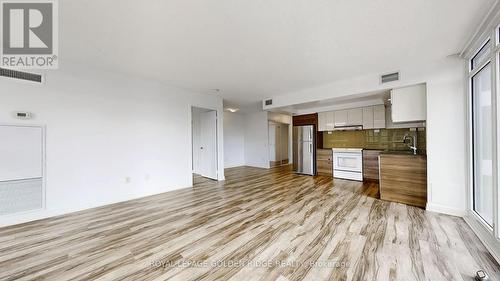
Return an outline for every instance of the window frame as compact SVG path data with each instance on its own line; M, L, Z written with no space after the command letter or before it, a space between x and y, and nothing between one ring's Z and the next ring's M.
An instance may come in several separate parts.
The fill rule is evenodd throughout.
M491 72L493 77L494 68L494 64L491 59L490 54L487 58L478 65L474 71L471 70L469 77L470 88L469 93L470 104L470 108L469 115L470 113L471 129L470 131L471 135L471 152L470 156L471 178L471 197L470 208L474 214L481 222L491 233L495 233L495 226L498 225L495 215L495 204L496 206L495 197L495 181L493 178L493 194L491 194L493 201L493 205L492 226L475 210L476 205L475 194L475 180L476 176L475 169L476 164L475 162L474 143L475 145L476 136L474 128L474 84L474 77L487 67L491 65ZM494 135L495 133L493 118L493 103L494 99L493 94L493 85L491 86L492 120L492 151L496 150L494 145L495 139ZM495 174L495 169L493 164L492 174ZM484 44L478 52L480 52L485 46ZM492 158L492 162L496 162L493 156ZM485 43L487 44L490 42L489 40ZM472 65L472 58L470 61ZM493 84L494 80L491 80Z
M500 262L500 194L499 190L500 168L500 157L498 153L500 150L500 96L497 97L500 93L500 4L495 4L491 9L470 40L460 54L460 57L465 60L463 68L464 72L464 77L466 101L466 145L467 189L466 200L467 208L463 217L467 223L498 262ZM473 194L474 190L473 183L473 145L472 106L471 100L472 96L472 85L471 80L474 75L481 71L488 61L491 63L491 87L492 143L493 197L493 227L489 227L487 223L473 210ZM489 53L473 70L471 61L485 45L489 45L490 51ZM487 43L489 39L491 43Z
M471 59L469 59L469 71L472 73L476 73L486 65L486 62L490 61L492 53L494 52L491 43L492 41L490 37L488 37L475 52ZM482 60L484 61L479 61L478 65L474 68L473 66L473 62L478 55L487 47L490 49L487 56Z

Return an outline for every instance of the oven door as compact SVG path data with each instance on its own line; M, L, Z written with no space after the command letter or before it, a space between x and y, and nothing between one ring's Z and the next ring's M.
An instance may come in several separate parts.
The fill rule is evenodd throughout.
M334 170L348 171L355 172L362 172L362 154L358 153L337 152L339 153L333 153L334 163L333 162Z

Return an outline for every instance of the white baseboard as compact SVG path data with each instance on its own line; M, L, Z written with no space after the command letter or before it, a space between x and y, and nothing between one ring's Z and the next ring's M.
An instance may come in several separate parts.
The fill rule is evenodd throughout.
M437 204L430 202L428 202L426 206L426 210L428 211L445 214L455 216L461 217L465 216L466 212L464 209L453 208L448 206Z
M47 218L54 217L65 214L78 211L79 210L63 211L51 211L44 209L35 210L19 213L8 215L4 215L0 216L0 227L5 227L20 224Z
M498 263L500 263L500 240L494 237L494 235L483 227L481 223L474 216L474 214L468 213L464 216L464 219L481 241Z

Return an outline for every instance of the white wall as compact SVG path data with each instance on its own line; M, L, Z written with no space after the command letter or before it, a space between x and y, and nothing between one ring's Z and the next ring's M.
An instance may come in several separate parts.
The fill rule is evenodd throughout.
M224 146L225 168L229 168L234 167L241 166L245 165L245 124L244 115L236 113L226 112L225 110L224 115Z
M427 133L428 187L429 191L427 209L454 215L464 216L467 207L466 197L467 191L467 164L466 95L464 69L464 63L458 63L455 67L436 76L427 83Z
M265 168L269 168L268 134L268 116L267 112L261 111L261 112L245 114L244 120L245 124L245 161L246 165L256 167Z
M6 79L0 79L0 123L15 124L40 124L46 126L46 209L25 214L4 216L0 217L0 225L8 225L55 215L164 192L192 185L191 132L191 105L218 110L219 156L220 179L223 179L223 141L222 98L189 92L153 82L77 66L67 67L63 69L49 72L44 85L16 82ZM12 118L12 112L19 110L30 111L36 117L32 120L23 121ZM131 178L127 184L126 177Z
M466 136L466 124L464 74L464 60L450 57L442 60L420 66L406 67L401 67L401 81L381 85L379 81L379 74L375 74L363 76L273 97L273 106L264 106L265 109L285 109L295 104L318 101L326 99L376 91L422 83L427 83L427 149L428 171L428 210L457 215L464 215L466 208Z

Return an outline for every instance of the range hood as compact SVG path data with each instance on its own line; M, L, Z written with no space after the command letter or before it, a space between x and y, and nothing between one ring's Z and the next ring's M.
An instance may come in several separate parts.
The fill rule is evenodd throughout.
M354 131L363 130L363 126L359 125L354 125L356 126L346 126L336 127L332 130L335 131Z

